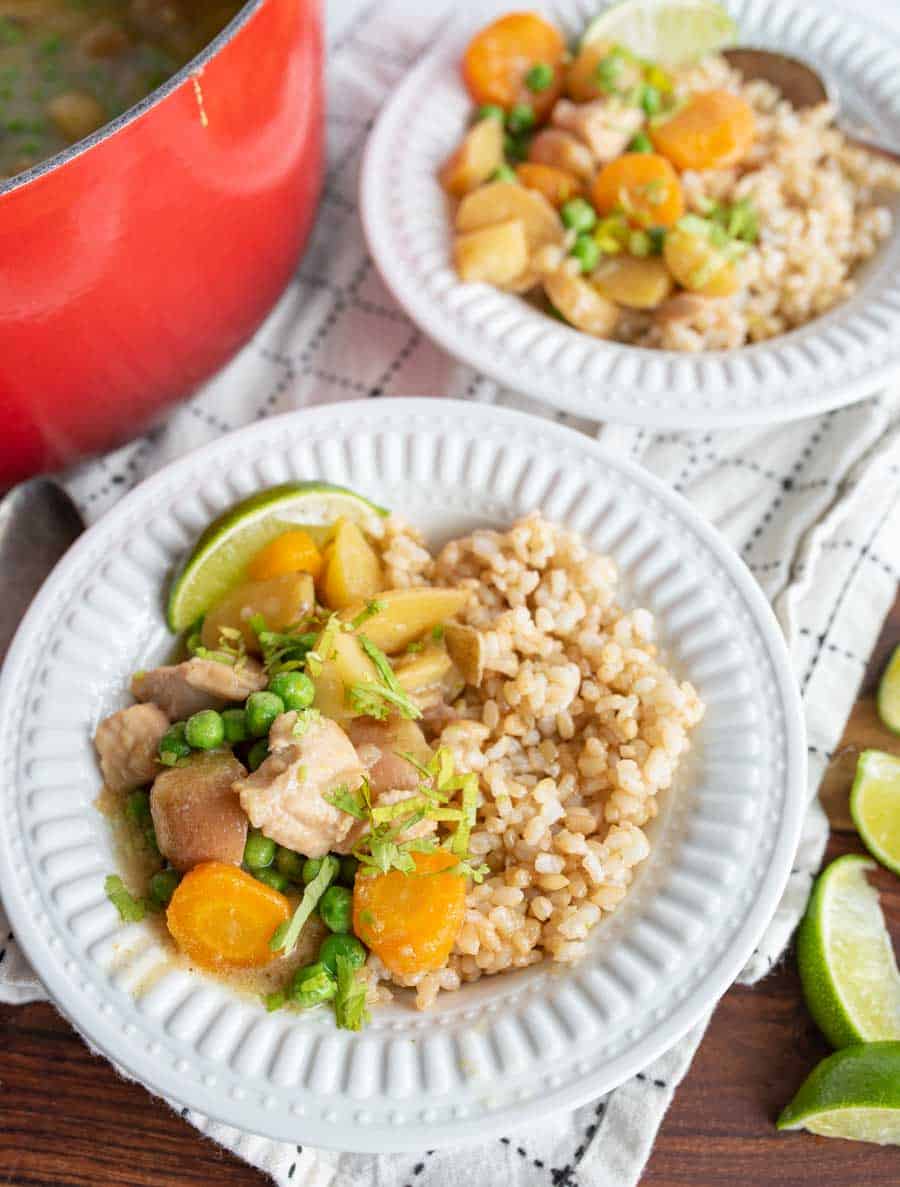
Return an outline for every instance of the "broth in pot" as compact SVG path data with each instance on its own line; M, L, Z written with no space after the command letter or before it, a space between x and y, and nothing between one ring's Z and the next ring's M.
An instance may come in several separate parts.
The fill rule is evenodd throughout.
M202 50L242 7L241 0L0 0L0 179L16 175L94 132L149 94Z

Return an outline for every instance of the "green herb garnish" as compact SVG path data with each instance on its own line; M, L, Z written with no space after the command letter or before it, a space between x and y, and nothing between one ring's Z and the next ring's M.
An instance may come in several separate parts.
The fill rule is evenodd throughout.
M294 949L304 926L324 893L339 871L340 864L337 858L327 854L322 860L322 864L315 878L306 886L301 900L290 921L280 925L273 934L268 945L272 951L289 955Z
M337 975L337 992L333 1000L336 1021L339 1028L357 1031L371 1019L366 1004L367 988L365 982L359 979L353 964L346 956L338 954L335 960Z
M135 898L128 890L119 875L108 875L104 883L104 890L107 897L116 909L122 922L139 922L144 918L147 910L147 900Z

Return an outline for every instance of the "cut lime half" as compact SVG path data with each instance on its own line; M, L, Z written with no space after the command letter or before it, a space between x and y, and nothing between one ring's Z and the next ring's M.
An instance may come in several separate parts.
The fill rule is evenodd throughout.
M850 854L834 861L818 878L798 934L797 948L799 969L809 1009L827 1039L835 1048L881 1040L900 1040L900 976L875 889L867 882L866 871L876 868L869 858Z
M387 511L348 489L320 482L298 482L272 487L247 498L215 519L202 534L170 591L167 612L168 626L176 633L184 630L207 612L241 577L251 557L265 545L290 528L303 527L320 539L340 517L350 519L370 535L380 538Z
M895 873L900 874L900 759L879 750L865 750L860 756L850 797L850 811L859 834L870 853L880 862Z
M823 1136L894 1145L900 1144L900 1042L877 1042L859 1046L852 1046L836 1052L819 1064L806 1080L791 1103L781 1113L776 1126L781 1130L804 1129Z
M900 733L900 644L895 649L881 679L878 690L877 701L878 714L883 724L895 733Z
M581 46L600 40L621 45L642 58L673 68L688 64L710 53L734 44L737 38L737 26L724 8L711 0L623 0L602 12L589 23L582 37Z

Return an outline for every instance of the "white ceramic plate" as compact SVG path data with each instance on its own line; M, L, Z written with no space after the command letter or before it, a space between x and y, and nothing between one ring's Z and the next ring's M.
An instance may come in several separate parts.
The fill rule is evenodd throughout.
M900 236L894 234L860 272L857 294L822 317L782 337L733 351L680 354L603 342L573 330L530 306L524 299L483 285L462 285L451 266L449 210L435 174L461 136L471 114L471 102L461 82L459 65L465 44L474 30L514 4L494 0L474 6L475 19L457 23L410 73L383 110L368 142L361 182L361 212L370 250L387 285L415 323L448 351L515 390L584 417L666 428L733 426L787 421L850 403L878 391L900 368ZM734 0L727 5L739 24L743 44L776 48L802 56L839 81L844 106L851 115L883 133L888 143L900 144L900 45L848 11L795 0ZM595 0L557 0L538 5L570 34L576 35L600 6Z
M769 607L748 571L687 503L640 469L569 429L489 406L421 399L337 404L262 422L180 459L137 488L77 543L47 581L16 636L0 681L0 889L18 939L53 998L89 1041L151 1089L245 1130L332 1148L375 1151L428 1148L481 1138L564 1106L576 1106L638 1072L707 1012L739 971L772 914L789 872L804 806L805 748L799 702L784 643ZM145 925L123 926L103 894L103 877L114 869L108 826L93 804L100 782L90 739L97 721L125 702L128 675L161 659L171 644L161 616L165 578L212 516L260 487L294 478L319 478L354 487L381 504L399 508L436 543L478 525L503 525L531 509L584 532L593 547L614 554L623 572L624 597L654 611L667 658L709 705L691 756L651 829L653 848L622 908L594 931L589 958L569 971L543 965L462 988L422 1015L404 1001L379 1010L360 1035L336 1030L329 1012L266 1014L261 1004L200 975L160 964L164 953Z

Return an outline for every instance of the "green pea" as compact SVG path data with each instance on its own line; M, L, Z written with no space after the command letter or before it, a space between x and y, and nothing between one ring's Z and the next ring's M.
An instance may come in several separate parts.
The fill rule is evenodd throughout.
M315 697L315 687L310 677L303 672L297 671L289 671L276 674L270 681L268 691L281 699L285 710L289 711L293 710L300 711L311 706Z
M289 879L287 878L277 870L269 868L270 869L258 869L252 871L254 878L259 881L282 893L285 892L289 885Z
M501 123L505 123L506 114L504 110L501 106L492 104L486 104L479 107L477 113L477 120L489 119L493 119Z
M319 949L318 960L331 972L336 975L337 971L336 961L338 956L344 956L355 969L361 968L365 963L367 956L367 951L365 947L357 937L349 934L332 934L323 941Z
M257 829L249 829L243 857L244 864L253 871L261 870L271 866L276 854L277 847L276 842L265 836Z
M662 107L662 97L658 88L649 84L645 84L641 93L641 105L646 113L651 117L659 113Z
M284 703L280 697L273 692L262 691L251 693L246 702L245 708L247 727L251 736L259 738L267 736L270 729L276 718L284 712Z
M278 871L291 881L297 883L301 883L304 863L303 857L290 849L279 845L275 855L275 863Z
M184 722L178 722L171 726L160 740L158 747L158 753L160 760L164 765L173 766L181 759L189 757L191 752L190 746L187 742L185 737L186 727Z
M518 180L515 172L508 164L503 164L493 171L488 180L495 181L515 182Z
M517 162L523 161L527 159L529 146L529 138L524 135L516 136L508 134L504 136L504 153L508 161Z
M636 153L653 153L654 150L652 142L645 132L638 132L628 144L628 151Z
M579 234L571 250L571 255L579 261L582 273L591 273L596 267L600 258L600 249L591 235L587 234Z
M596 226L597 218L594 208L584 198L573 198L564 203L560 210L560 216L565 226L579 233L589 232Z
M347 887L332 885L325 892L319 902L318 908L320 916L330 931L337 933L349 933L352 928L352 893Z
M526 87L533 93L539 93L548 89L553 82L554 74L553 67L546 63L537 63L527 71L524 79Z
M292 979L290 993L292 1001L303 1008L308 1008L331 1000L337 992L337 985L335 977L322 963L317 962L297 969Z
M224 739L228 744L233 745L246 741L249 737L247 727L245 711L241 708L231 708L223 711L221 715L224 728Z
M152 819L151 814L149 794L143 788L129 793L125 806L125 812L128 819L137 824L142 826Z
M338 879L342 884L353 887L359 863L357 859L351 855L347 855L340 859L340 867Z
M216 710L208 709L194 714L187 720L185 728L185 740L193 749L204 750L212 750L222 745L225 739L225 731L221 715Z
M151 898L161 906L168 906L174 892L180 881L180 874L173 869L167 869L154 874L149 880L149 890Z
M323 858L309 858L304 861L301 876L303 884L308 884L313 881L318 874L322 866Z
M269 753L268 744L266 739L259 739L250 749L247 756L247 765L251 771L255 771L266 759Z
M514 135L518 135L531 129L535 123L535 114L533 108L528 104L516 104L510 110L506 122L509 132Z

